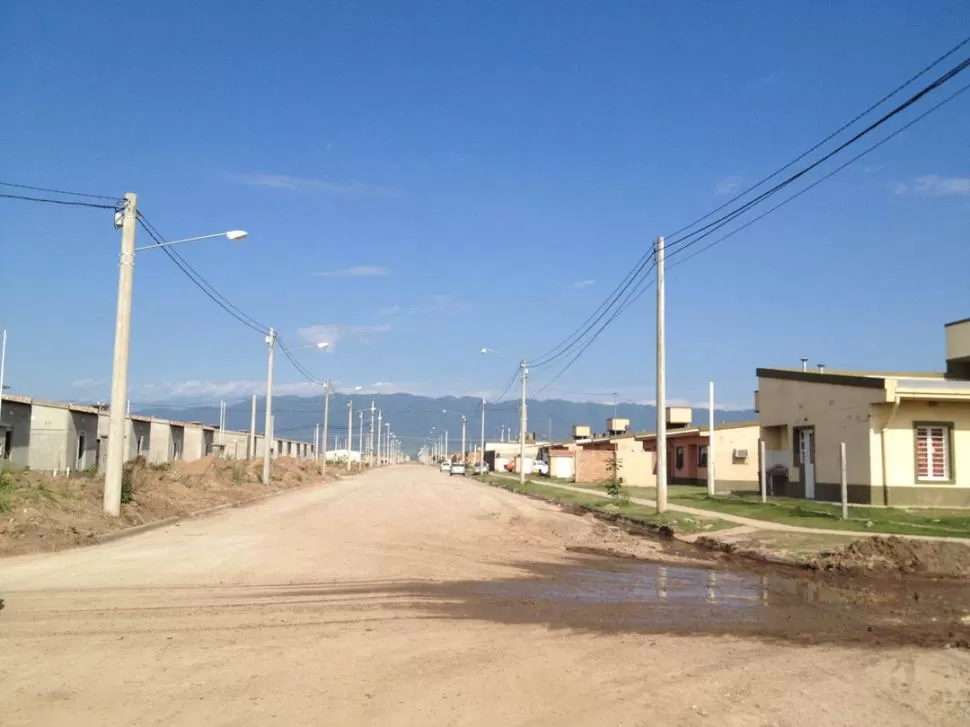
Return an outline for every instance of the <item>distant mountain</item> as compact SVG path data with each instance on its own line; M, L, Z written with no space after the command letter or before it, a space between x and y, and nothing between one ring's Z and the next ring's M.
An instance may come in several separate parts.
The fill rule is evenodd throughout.
M376 396L349 396L335 393L330 398L329 436L331 449L336 435L342 448L347 432L347 400L353 398L354 446L358 446L359 423L358 412L364 408L364 432L369 430L371 400L383 414L383 421L391 424L391 430L403 441L405 453L417 453L434 426L436 433L447 430L452 443L460 441L462 414L467 418L466 433L469 443L479 442L481 431L481 401L473 397L446 397L434 398L401 393ZM542 439L562 440L570 437L572 425L588 424L594 432L604 432L607 418L614 415L613 405L549 399L527 401L528 429ZM308 441L313 439L315 425L323 421L323 397L280 396L272 398L276 434ZM219 423L218 406L181 406L159 403L132 409L136 413L177 420ZM499 440L503 427L508 431L519 432L519 401L513 400L486 406L486 436L489 441ZM616 406L616 416L630 419L634 431L654 431L656 422L656 408L649 405L621 403ZM228 429L249 430L252 403L244 401L228 405L227 424ZM715 410L716 423L754 419L756 415L752 410L740 411ZM264 398L257 399L257 432L263 432L264 414ZM707 423L707 409L695 409L692 416L695 424Z

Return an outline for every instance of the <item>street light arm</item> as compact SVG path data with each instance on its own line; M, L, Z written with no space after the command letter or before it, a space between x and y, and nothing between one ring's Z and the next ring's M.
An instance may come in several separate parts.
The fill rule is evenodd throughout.
M134 248L136 252L141 251L154 249L192 242L221 237L226 237L233 241L241 240L249 234L241 230L233 230L231 231L218 233L195 237L143 246Z

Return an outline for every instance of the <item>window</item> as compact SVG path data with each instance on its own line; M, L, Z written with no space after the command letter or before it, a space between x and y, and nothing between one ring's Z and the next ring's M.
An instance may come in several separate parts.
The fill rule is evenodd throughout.
M684 446L677 446L675 449L675 469L680 470L684 468Z
M700 445L698 448L698 467L705 468L708 466L708 445Z
M918 480L929 481L947 481L951 479L950 453L950 425L940 424L932 425L916 425L916 474Z

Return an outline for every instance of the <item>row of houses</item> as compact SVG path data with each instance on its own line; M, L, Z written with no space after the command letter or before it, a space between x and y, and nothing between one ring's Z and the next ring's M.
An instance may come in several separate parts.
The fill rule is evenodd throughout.
M806 358L798 368L757 368L756 420L693 427L691 409L673 407L666 409L668 482L675 484L705 484L712 442L717 491L758 490L763 469L772 495L838 502L841 494L842 444L846 450L845 469L850 503L910 507L970 507L970 319L945 324L946 368L939 372L890 372L830 370L822 364L809 370ZM602 482L619 475L628 486L656 486L656 433L630 433L628 419L607 419L605 434L594 435L588 425L574 426L572 442L537 444L526 454L525 469L530 472L530 457L547 461L550 476L586 482ZM506 453L518 471L517 451Z
M109 413L106 408L80 404L43 401L24 396L3 395L0 410L0 455L6 467L56 473L102 469L107 447ZM265 436L256 435L254 444L249 432L226 430L199 422L176 421L141 415L129 415L126 420L125 461L143 456L148 463L159 464L179 460L191 461L210 455L239 459L264 456ZM271 445L271 456L315 457L315 449L313 443L277 437Z

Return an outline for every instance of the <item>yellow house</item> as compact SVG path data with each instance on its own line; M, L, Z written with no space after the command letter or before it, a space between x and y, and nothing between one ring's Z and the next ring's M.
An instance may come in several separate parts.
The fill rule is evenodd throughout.
M840 445L845 442L847 479L850 502L895 506L970 507L970 319L946 324L947 366L946 373L910 373L831 371L822 367L812 370L759 368L755 405L765 446L765 464L775 494L822 500L840 499L841 466Z

